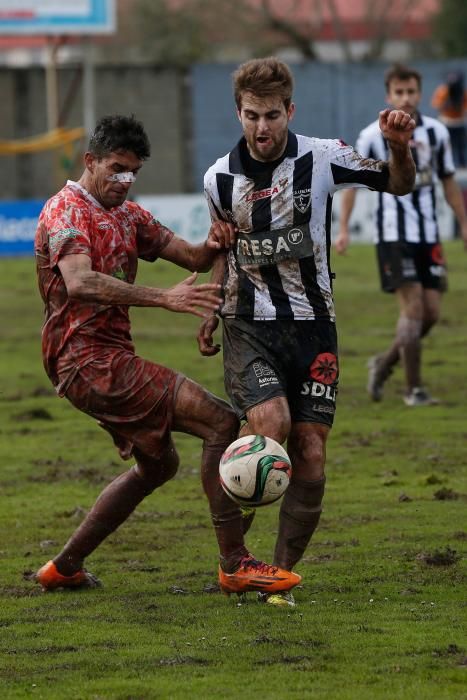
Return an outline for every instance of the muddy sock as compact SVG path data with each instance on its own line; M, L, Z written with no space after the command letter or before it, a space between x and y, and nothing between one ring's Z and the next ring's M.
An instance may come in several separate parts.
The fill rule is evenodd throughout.
M409 391L414 387L421 385L421 378L420 374L421 366L421 344L422 320L401 317L398 322L397 327L397 336L405 371L407 388Z
M136 507L152 489L146 485L144 481L137 473L134 467L113 480L103 491L84 520L70 538L61 552L54 560L58 571L63 575L71 575L82 567L84 559L109 535L113 532L126 520Z
M231 573L237 569L241 560L249 551L245 548L243 531L244 525L241 509L226 494L221 487L218 472L218 467L222 454L225 449L225 444L216 445L205 442L203 447L202 470L202 479L203 487L208 499L211 513L211 517L218 543L221 568L227 573Z
M274 564L287 570L292 570L294 566L301 558L318 524L320 518L325 485L325 476L324 478L314 481L292 481L288 487L282 501L279 519L279 529L274 556Z
M386 352L383 353L378 356L380 362L381 372L385 380L391 373L394 367L400 360L400 352L399 345L398 341L395 341Z
M241 510L242 516L243 532L244 536L249 530L252 524L256 514L256 510L254 508L242 507Z

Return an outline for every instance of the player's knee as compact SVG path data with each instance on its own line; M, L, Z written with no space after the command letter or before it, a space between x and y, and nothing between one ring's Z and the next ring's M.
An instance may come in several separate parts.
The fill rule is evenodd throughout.
M173 444L165 450L162 456L156 459L150 458L146 455L136 454L137 462L134 468L136 473L143 481L148 494L155 490L174 477L177 472L180 460Z
M215 413L212 417L212 430L208 441L218 444L222 443L229 444L237 438L239 427L239 420L230 405L223 401L221 401L217 404Z
M290 433L291 425L290 417L282 414L269 412L264 421L264 427L256 431L260 434L263 434L273 439L280 444L283 444L287 439Z
M409 318L404 316L404 317L399 318L397 326L397 337L399 344L403 347L412 344L420 339L422 332L422 320L413 318Z
M284 396L277 396L256 405L250 408L247 413L247 422L242 428L241 435L254 434L264 435L274 440L280 444L283 444L289 436L291 429L291 422L290 411L287 400Z
M318 479L323 476L326 456L326 445L327 429L323 426L316 426L314 431L301 432L293 436L288 445L288 452L292 462L294 472L302 479L306 478L311 479Z

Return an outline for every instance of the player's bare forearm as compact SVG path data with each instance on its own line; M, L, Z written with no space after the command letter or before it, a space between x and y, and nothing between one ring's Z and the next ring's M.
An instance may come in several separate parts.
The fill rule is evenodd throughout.
M211 283L195 285L196 273L192 274L188 278L168 289L134 285L91 269L89 256L79 254L66 256L61 259L58 264L70 299L90 304L155 307L159 307L176 312L185 313L192 313L204 318L212 314L218 307L222 300L219 295L219 285Z
M217 251L207 246L206 242L202 243L202 244L190 246L187 258L187 264L183 266L191 271L206 272L210 270L217 255Z
M409 146L416 124L413 118L407 113L402 110L394 110L386 109L379 113L379 123L382 134L389 146L390 152L390 158L388 163L389 171L388 192L399 196L407 194L413 190L416 172L415 166Z
M416 169L414 161L409 147L397 144L390 144L390 159L388 163L389 171L389 177L387 191L392 194L400 196L410 193L413 189L415 183Z
M343 190L340 202L340 206L339 229L338 234L334 242L334 246L338 254L345 254L350 243L349 221L352 213L357 192L355 188Z
M350 188L343 191L342 194L340 204L340 226L348 230L348 226L352 212L354 207L357 191L355 188Z
M72 276L64 276L69 298L85 302L106 305L153 306L160 306L163 301L163 289L134 285L105 274L91 270L86 270Z
M460 229L461 236L464 242L464 246L467 251L467 216L462 193L458 184L453 176L448 177L443 179L442 182L445 198L455 215Z
M161 257L191 271L204 272L210 270L219 254L234 245L237 233L236 227L229 222L217 220L212 222L206 241L200 244L194 245L175 235L161 253Z
M213 314L202 323L198 331L197 340L200 353L205 356L212 356L218 353L221 348L220 344L214 343L214 333L218 327L219 319L215 314ZM211 283L215 284L222 285L224 278L227 261L225 253L220 253L217 257L213 265L211 275Z
M210 278L211 283L223 285L227 263L227 257L226 253L222 252L217 255L213 263Z

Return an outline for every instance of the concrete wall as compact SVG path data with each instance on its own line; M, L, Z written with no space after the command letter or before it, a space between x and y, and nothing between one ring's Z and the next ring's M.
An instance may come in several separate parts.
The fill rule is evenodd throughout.
M147 66L100 67L96 69L96 117L111 113L134 113L146 126L152 145L152 157L144 166L133 191L135 196L145 194L164 194L201 191L203 174L213 161L230 150L240 136L240 126L236 117L231 84L231 74L236 64L195 65L186 78L175 71L157 70ZM295 98L297 109L292 128L297 132L325 138L339 137L353 144L361 128L376 118L379 110L385 107L383 77L387 64L329 64L313 63L292 65L296 83ZM0 68L0 139L29 137L46 131L46 99L44 70L38 67L30 69ZM0 158L0 199L44 199L56 191L67 177L77 178L81 175L83 143L77 145L74 154L75 163L70 172L66 172L56 154L45 152L39 154ZM82 87L73 68L61 68L59 72L61 105L72 94L66 126L83 125ZM467 59L453 62L416 62L412 64L420 70L424 79L422 111L434 115L429 102L434 87L443 79L448 69L461 68L467 73Z
M191 172L188 155L184 149L187 116L185 83L177 73L144 67L103 68L96 69L96 118L111 113L133 114L145 124L152 146L152 157L144 166L134 190L135 194L180 192L191 188ZM0 108L0 139L20 139L44 133L47 129L45 75L41 68L28 69L0 69L0 93L2 97ZM62 153L47 151L34 154L0 157L0 190L2 200L46 198L56 191L68 177L78 178L82 171L82 154L85 144L83 140L68 156L75 162L70 171L63 167ZM76 71L67 68L59 70L59 89L61 106L69 99L70 107L65 126L81 126L83 122L82 91L81 82L76 79Z
M295 79L295 90L294 99L297 108L291 128L298 133L325 138L340 138L353 144L362 128L377 118L378 112L385 107L384 73L388 64L331 64L309 63L291 65ZM193 68L192 75L192 87L194 154L193 158L195 187L201 189L203 174L212 162L229 151L240 137L240 125L236 117L232 91L231 73L237 66L233 65L200 65ZM467 59L454 62L415 62L410 64L419 70L423 77L423 97L420 110L429 115L436 116L429 103L434 88L444 77L449 68L463 68L467 77Z

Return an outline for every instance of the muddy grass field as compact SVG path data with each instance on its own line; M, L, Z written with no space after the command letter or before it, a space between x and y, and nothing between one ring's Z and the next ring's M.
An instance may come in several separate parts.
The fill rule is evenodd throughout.
M126 468L104 432L53 394L39 357L42 312L32 259L0 260L0 311L2 320L0 366L0 690L1 698L136 700L202 698L299 700L310 697L343 700L467 698L467 626L465 553L467 537L467 371L467 257L458 241L446 245L451 287L444 300L443 319L424 346L425 381L441 404L412 410L403 405L401 370L390 379L382 404L370 404L365 391L367 358L390 343L396 316L394 300L378 292L373 248L355 245L346 257L333 260L340 346L341 380L336 421L328 446L328 479L323 520L298 570L304 585L296 591L297 609L272 611L249 596L246 604L220 594L217 586L215 541L199 479L200 443L186 436L175 436L182 463L177 477L146 500L124 526L93 554L87 567L103 580L104 587L96 591L43 594L27 577L57 552L107 482ZM223 396L221 360L198 356L194 340L197 319L141 308L132 312L137 352L182 371ZM271 559L278 514L278 504L260 510L248 538L249 549L259 558ZM184 276L163 263L141 266L139 282L167 287Z

